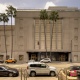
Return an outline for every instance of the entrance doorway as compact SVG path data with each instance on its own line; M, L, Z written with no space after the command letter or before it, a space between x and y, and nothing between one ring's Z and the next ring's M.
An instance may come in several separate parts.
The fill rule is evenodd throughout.
M37 61L38 59L38 54L36 52L32 53L34 52L29 52L29 53L28 57L29 55L29 60L33 60Z
M66 52L53 52L52 55L52 60L55 61L68 61L68 57L69 53L68 52L64 53Z
M49 58L51 58L52 61L68 61L69 60L69 56L70 52L51 52L51 55L50 52L47 52L47 55L46 52L28 52L28 54L29 60L33 60L38 61L44 58L46 58L46 54L48 59ZM50 56L51 56L52 57L50 57Z
M36 54L31 54L31 58L32 60L36 60Z
M66 61L67 56L65 54L61 54L59 57L59 61Z

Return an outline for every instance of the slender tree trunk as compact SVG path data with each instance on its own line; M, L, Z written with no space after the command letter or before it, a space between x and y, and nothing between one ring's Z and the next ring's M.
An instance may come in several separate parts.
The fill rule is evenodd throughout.
M13 55L13 32L12 21L12 15L11 18L11 59Z
M51 33L50 36L51 36L51 39L50 39L50 58L51 58L51 53L52 53L52 39L53 39L53 28L54 28L54 20L53 23L52 23L52 21L51 21L51 29L50 30L51 32L50 33ZM52 24L53 24L53 25Z
M33 24L34 30L33 28L34 32L34 50L35 48L35 18L34 21L34 26Z
M57 27L55 22L55 26L56 36L56 50L57 48Z
M7 51L6 40L5 28L5 21L4 23L4 34L5 44L6 56L6 60L7 58Z
M50 58L51 58L52 46L52 21L49 23L51 23L50 30Z
M47 49L46 38L46 30L45 19L44 22L44 33L45 39L45 43L46 55L46 59L47 57Z
M40 24L39 29L39 49L41 49L41 20L39 20L39 26ZM39 53L39 61L41 58L41 50Z
M41 23L39 19L39 26L40 24L39 29L39 49L41 49Z

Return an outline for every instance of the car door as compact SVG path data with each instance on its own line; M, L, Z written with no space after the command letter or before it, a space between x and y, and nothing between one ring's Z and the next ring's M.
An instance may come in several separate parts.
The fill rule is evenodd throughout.
M80 67L79 65L79 70L77 71L77 75L80 76Z
M7 75L7 71L2 67L0 67L0 76L6 76Z
M49 74L49 67L45 64L40 64L38 68L37 69L37 74Z

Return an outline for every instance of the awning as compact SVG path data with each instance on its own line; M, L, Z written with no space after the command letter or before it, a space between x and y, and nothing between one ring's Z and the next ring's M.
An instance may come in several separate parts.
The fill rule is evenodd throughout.
M31 50L27 50L27 53L32 52L46 52L46 50L40 49L33 49ZM70 53L72 51L68 51L64 50L66 51L62 50L52 50L51 52L64 52L67 53L67 52ZM51 50L47 50L47 52L50 52L50 51Z

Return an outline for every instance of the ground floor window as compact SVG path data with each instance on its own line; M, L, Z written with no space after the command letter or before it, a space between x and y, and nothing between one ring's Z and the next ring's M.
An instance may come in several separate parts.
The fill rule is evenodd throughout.
M45 58L45 54L44 56L45 53L41 53L41 59Z
M5 55L0 55L0 60L3 60L4 56Z
M8 55L7 54L6 59L9 59L11 57Z
M19 55L19 59L21 62L24 58L24 55Z
M33 59L37 61L38 59L38 61L42 59L48 57L46 58L51 58L52 61L68 61L70 52L50 52L52 53L48 52L47 53L45 52L29 52L28 54L29 58L30 59L28 60ZM47 56L46 57L46 55L47 55Z
M78 55L74 55L74 61L78 61Z

